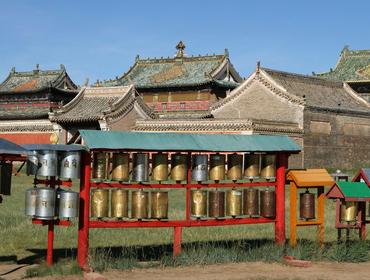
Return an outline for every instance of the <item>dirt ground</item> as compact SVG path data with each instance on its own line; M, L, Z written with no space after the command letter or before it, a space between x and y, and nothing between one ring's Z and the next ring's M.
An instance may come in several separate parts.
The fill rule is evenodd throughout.
M370 262L366 263L339 263L327 262L313 263L311 267L305 268L293 267L276 263L268 263L256 262L254 263L244 263L215 265L174 268L156 269L135 269L131 271L123 271L113 270L103 273L104 278L114 280L119 279L142 280L146 279L155 280L180 280L184 279L211 280L239 280L243 279L266 280L274 279L277 280L289 279L300 280L324 280L329 279L352 280L364 280L370 279ZM53 279L62 280L74 280L85 279L81 276L59 276L57 277L31 278L34 280L49 280ZM11 278L11 274L0 276L2 279L20 279L18 278Z

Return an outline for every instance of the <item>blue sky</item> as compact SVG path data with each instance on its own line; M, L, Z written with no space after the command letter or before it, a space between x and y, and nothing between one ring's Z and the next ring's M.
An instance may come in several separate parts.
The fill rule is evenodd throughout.
M180 39L185 42L187 54L223 53L225 48L228 48L232 62L242 76L247 76L255 69L256 61L260 60L263 67L307 74L325 71L334 66L343 47L348 44L351 49L370 49L370 1L297 1L224 1L212 0L184 1L154 0L140 1L63 1L1 1L0 18L0 81L4 80L13 66L19 71L32 70L38 62L41 69L56 69L63 63L73 80L81 85L87 77L92 82L119 76L132 65L137 54L141 57L152 57L171 56L175 54L175 46Z

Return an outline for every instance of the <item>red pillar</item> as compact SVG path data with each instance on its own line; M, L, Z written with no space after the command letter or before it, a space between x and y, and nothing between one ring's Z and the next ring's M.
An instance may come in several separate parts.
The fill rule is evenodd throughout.
M49 221L48 226L48 241L47 252L47 256L46 261L47 259L47 265L51 266L52 264L53 266L53 250L54 232L54 221L52 220L53 221Z
M90 186L90 175L91 169L90 165L91 159L90 153L86 152L83 152L82 155L81 174L80 187L80 203L78 237L78 251L77 258L79 265L82 269L87 270L88 266L87 259L88 261L89 239L89 208Z
M173 257L175 257L181 253L181 249L182 235L182 227L174 227L174 235L173 252Z
M366 240L366 202L360 202L360 223L359 236L361 240Z
M286 239L285 230L285 171L287 166L287 162L288 156L284 153L277 153L277 160L276 183L276 211L275 234L275 242L278 244L284 244Z

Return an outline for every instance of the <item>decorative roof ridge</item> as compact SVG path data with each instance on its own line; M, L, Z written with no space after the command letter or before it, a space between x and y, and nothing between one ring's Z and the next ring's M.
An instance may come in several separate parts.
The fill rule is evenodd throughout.
M253 121L250 119L237 119L239 118L231 119L224 119L206 118L193 119L189 120L185 119L179 119L173 118L175 119L157 119L141 120L137 120L137 122L141 122L146 123L144 122L151 123L149 122L160 123L171 123L169 124L178 123L187 123L191 124L195 121L203 123L218 123L239 124L252 124Z
M353 98L357 100L370 109L370 103L359 95L359 94L352 89L347 83L343 83L343 88L344 88L346 93L347 93Z
M227 66L229 75L233 76L237 82L237 83L241 83L243 80L243 79L236 70L232 64L229 57L225 55L223 61L222 59L222 63L211 70L210 75L213 79L217 79L217 75L221 73ZM235 78L234 76L235 74Z
M151 58L146 58L142 59L138 58L135 62L139 64L143 63L145 64L152 63L150 64L163 63L168 63L175 62L180 60L185 62L202 61L211 59L212 60L222 60L228 57L224 54L211 54L213 55L205 54L207 55L189 56L184 56L180 58L175 56L176 57L165 57L155 58L157 57Z
M120 97L128 92L130 92L133 85L128 85L126 86L121 86L93 87L86 87L86 92L85 90L86 97L107 97L116 96Z
M352 114L359 115L370 116L370 110L368 111L355 110L351 109L335 108L322 107L318 106L308 105L305 107L308 109L313 109L313 110L329 112L349 114L354 115Z
M30 89L22 91L0 91L0 95L5 95L9 94L15 96L13 95L22 94L20 95L26 94L43 92L43 91L52 89L53 90L59 91L65 93L75 93L79 90L77 89L74 90L70 89L64 89L51 86L45 86L43 87L42 87L34 89ZM1 84L0 86L1 88Z
M50 119L54 119L56 117L73 109L83 98L85 94L86 86L85 86L83 87L82 87L79 93L69 102L63 106L56 110L54 110L51 112L49 112L49 117Z

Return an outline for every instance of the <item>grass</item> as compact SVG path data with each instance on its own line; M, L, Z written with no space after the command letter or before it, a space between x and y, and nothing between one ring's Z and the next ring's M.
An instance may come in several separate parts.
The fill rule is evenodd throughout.
M40 264L38 267L31 268L26 271L26 273L25 277L28 278L37 277L41 277L57 275L82 275L82 272L76 261L71 261L67 259L60 261L52 266L49 266L45 263Z

